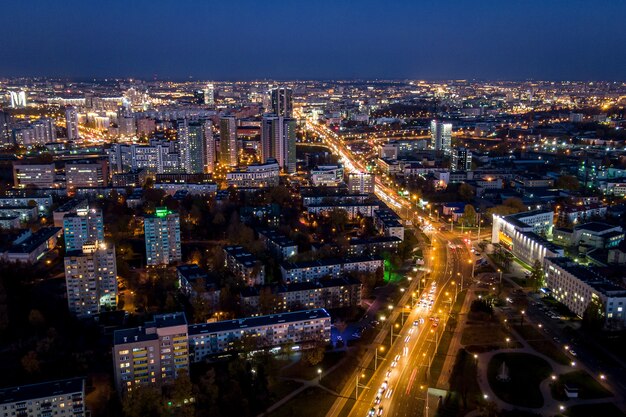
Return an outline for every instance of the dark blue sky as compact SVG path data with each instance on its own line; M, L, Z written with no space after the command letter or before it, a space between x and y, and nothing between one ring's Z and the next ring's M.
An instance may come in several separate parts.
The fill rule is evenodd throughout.
M159 78L238 79L276 78L284 79L361 78L410 78L575 79L626 80L626 0L350 0L266 1L260 0L111 0L107 1L85 0L6 0L0 8L0 76L40 75L70 77L150 77L156 73Z

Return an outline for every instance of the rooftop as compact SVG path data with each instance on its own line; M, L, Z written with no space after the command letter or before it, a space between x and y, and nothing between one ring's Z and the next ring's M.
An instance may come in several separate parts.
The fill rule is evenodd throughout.
M70 379L46 382L41 383L0 389L0 404L6 404L60 395L65 395L79 392L84 393L84 380L81 378Z

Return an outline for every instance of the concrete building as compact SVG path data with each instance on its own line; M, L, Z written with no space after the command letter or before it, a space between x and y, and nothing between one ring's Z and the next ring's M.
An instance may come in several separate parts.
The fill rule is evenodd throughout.
M430 123L431 143L431 148L437 151L442 151L447 154L449 154L451 150L452 123L445 123L434 120Z
M337 210L344 210L348 215L348 219L353 219L359 216L368 217L373 217L374 212L378 210L380 206L378 202L373 202L371 203L338 203L340 204L330 203L310 204L306 207L309 214L320 215L325 215Z
M226 167L236 167L238 163L237 134L236 118L233 116L225 116L220 119L220 155L219 160L221 164Z
M253 286L254 285L263 285L265 282L265 267L256 257L240 246L227 246L223 248L225 256L225 267L229 270L236 276L242 280L245 285Z
M200 324L189 325L189 342L192 362L199 362L224 353L229 352L273 349L289 343L292 348L304 349L317 343L326 343L330 342L331 326L330 315L323 309L316 309L293 312Z
M157 208L155 215L144 217L144 228L146 251L146 262L148 266L154 266L162 264L169 264L173 262L181 261L180 222L178 213L170 211L165 208Z
M558 217L561 222L569 224L577 224L584 223L593 219L597 219L606 217L608 206L604 204L594 202L586 204L564 204L562 208L558 211Z
M144 169L148 172L153 174L172 173L177 173L182 171L180 158L177 141L158 140L154 139L147 145L114 143L108 151L109 161L109 166L112 173L124 173Z
M107 186L109 182L108 161L105 159L96 159L92 160L82 160L65 163L66 186L70 195L73 193L76 188L99 187L103 187Z
M241 188L256 187L273 187L278 185L280 180L280 167L276 160L270 159L265 163L261 164L255 164L240 168L227 173L226 178L228 185Z
M339 165L320 165L311 170L310 173L311 182L313 186L322 186L331 187L336 186L343 183L344 175L344 168Z
M509 250L517 257L523 261L531 265L537 260L543 261L544 257L554 257L563 255L563 249L549 241L544 236L551 236L552 234L554 213L550 210L535 210L502 217L495 214L493 218L492 235L492 243L499 243Z
M464 147L453 149L452 152L451 171L472 171L472 152L468 149Z
M328 277L333 278L338 278L347 273L351 272L374 273L379 269L384 267L382 258L373 256L360 256L341 259L326 259L313 261L297 262L284 262L280 265L282 277L284 282L289 283L313 281Z
M385 208L383 209L375 210L373 218L374 226L385 236L392 237L396 237L404 241L404 227L402 224L398 215L390 209Z
M0 389L0 417L84 417L88 415L85 405L85 383L82 377L62 380L45 382L29 385L25 385Z
M173 382L181 370L189 370L189 344L187 320L183 312L169 314L155 315L153 320L140 327L114 331L113 361L116 385L119 393L127 392L138 386L157 386Z
M590 302L594 301L604 309L600 312L607 320L616 321L623 325L626 318L626 289L610 282L599 273L592 269L579 265L567 258L561 257L547 258L544 261L545 282L547 287L555 298L578 316L582 317Z
M44 227L33 233L30 229L21 229L11 234L7 244L3 247L0 247L0 259L9 262L17 262L34 264L57 246L58 239L62 234L62 229L55 227Z
M85 207L81 207L74 210L63 217L63 230L66 247L66 251L71 251L82 250L84 244L90 242L104 242L104 233L103 216L100 209L89 209Z
M104 311L117 309L117 271L115 251L115 245L96 241L83 244L82 250L67 251L64 261L66 285L69 309L71 313L79 317L89 317Z
M39 188L53 188L55 184L55 168L53 163L47 164L34 164L23 162L13 162L13 170L14 186L17 188L24 188L28 186L33 186Z
M275 159L283 171L287 173L294 173L296 170L296 119L270 114L263 117L261 129L261 134L260 159L264 162L270 158Z
M181 162L181 166L185 172L189 174L202 173L210 173L214 171L215 157L215 144L212 131L212 126L210 121L190 121L183 119L178 122L178 138L180 150Z
M75 141L80 139L79 126L78 112L76 108L72 106L68 106L65 110L65 117L67 136L68 141Z
M374 194L375 190L375 179L374 174L363 172L356 173L348 173L348 189L349 193L354 194Z
M563 228L555 229L554 234L554 242L566 246L584 246L591 249L605 249L618 247L620 242L624 240L624 230L619 226L596 222L592 222L576 226L572 229Z
M277 115L283 117L291 117L293 113L293 94L292 89L284 87L279 87L271 91L271 100L272 112Z
M261 242L263 242L266 248L272 255L276 259L280 260L287 259L298 254L298 247L296 243L286 236L273 229L262 229L258 231Z

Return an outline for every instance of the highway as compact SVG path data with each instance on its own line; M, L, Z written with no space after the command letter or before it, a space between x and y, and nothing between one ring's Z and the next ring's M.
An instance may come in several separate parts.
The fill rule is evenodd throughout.
M384 328L375 339L361 363L361 368L356 370L329 411L327 417L337 417L348 403L347 399L351 394L354 399L355 386L359 380L358 398L348 415L359 417L376 415L409 416L425 415L427 406L433 412L437 404L427 405L428 374L457 291L462 291L457 278L461 275L466 278L470 275L469 265L470 251L454 231L438 231L438 224L436 228L430 235L432 242L430 247L424 248L425 258L431 272L429 279L419 294L416 287L422 277L412 280L404 295L383 324ZM315 131L340 159L347 172L366 171L364 160L354 156L336 134L323 126L307 121L307 128ZM401 196L392 184L385 184L378 175L375 181L375 194L405 220L416 220L418 213L409 200ZM393 330L394 344L384 353L384 357L376 370L366 369L384 340L389 340L389 330ZM392 327L402 313L406 318L401 328ZM434 301L432 306L419 304L423 296L428 303L429 297ZM440 319L436 326L431 317ZM469 285L469 278L464 282ZM412 306L413 299L417 305Z

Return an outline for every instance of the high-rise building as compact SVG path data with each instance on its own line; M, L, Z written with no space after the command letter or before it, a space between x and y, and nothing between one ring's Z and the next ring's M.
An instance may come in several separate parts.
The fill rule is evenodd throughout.
M181 166L186 173L208 173L213 172L215 160L215 144L213 138L211 123L210 121L190 121L183 119L178 122L178 137L180 148Z
M84 244L97 241L100 242L104 241L104 231L102 211L94 208L90 209L80 208L74 213L66 214L63 219L63 226L65 243L67 252L71 251L82 250Z
M64 260L66 284L69 309L71 313L79 317L87 317L108 310L115 310L117 303L117 274L115 250L114 245L108 245L101 241L96 241L83 244L82 249L67 252Z
M27 102L26 95L25 91L10 91L9 94L10 95L11 107L14 108L26 107L27 106Z
M214 99L214 85L211 83L209 83L204 90L204 104L208 106L212 106L215 104Z
M453 149L452 152L451 171L472 171L472 155L471 151L464 147Z
M76 108L72 106L68 106L65 111L65 115L67 135L67 139L70 141L74 141L80 138L78 126L79 124L78 117L78 113Z
M296 120L292 118L288 118L272 114L264 116L261 129L261 161L263 162L270 158L276 159L281 167L285 172L292 173L296 172Z
M287 117L291 117L293 113L293 93L291 89L285 87L282 87L271 90L271 98L272 112L278 116Z
M373 194L375 190L374 174L363 172L359 172L357 173L352 173L348 174L348 189L351 194Z
M0 110L0 145L7 144L11 142L11 137L9 131L9 114L5 112Z
M205 104L205 98L204 91L202 90L194 90L193 94L194 98L194 104L198 104L201 105Z
M144 217L144 228L146 251L146 257L147 265L154 266L154 265L167 264L181 260L180 221L178 214L162 207L156 209L155 215Z
M144 326L128 329L116 330L114 334L113 358L117 391L121 393L127 392L138 386L157 386L173 382L181 370L189 370L189 348L188 325L184 313L170 313L172 314L155 315L152 322L146 322Z
M434 120L433 120L430 127L431 139L431 145L433 149L438 151L442 151L447 154L450 153L451 147L452 123L444 123Z
M233 116L225 116L220 119L220 163L225 166L233 167L238 165L237 140L237 135L236 118Z

